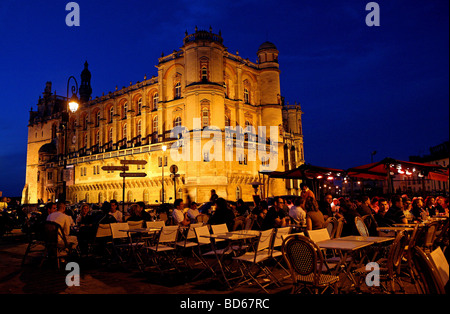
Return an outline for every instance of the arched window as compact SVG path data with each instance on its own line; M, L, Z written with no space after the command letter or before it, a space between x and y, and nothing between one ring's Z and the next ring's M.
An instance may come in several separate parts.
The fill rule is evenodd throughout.
M99 204L103 203L103 196L102 192L99 192L98 197L98 203L101 203Z
M111 148L113 147L111 146L113 141L113 128L110 128L108 132L108 140L110 147Z
M122 133L123 137L122 135L122 139L125 139L126 142L127 136L127 126L126 122L123 126Z
M95 125L97 128L100 124L100 117L101 119L100 115L100 111L99 110L96 114L95 119Z
M181 117L177 117L174 121L174 127L181 127L182 123Z
M139 98L137 102L136 109L137 109L136 111L137 113L135 114L139 115L141 114L142 106L142 98Z
M244 101L247 105L248 104L250 103L249 92L249 91L246 87L244 90Z
M89 193L86 193L85 196L85 202L88 203L89 203Z
M209 110L207 108L203 108L202 111L202 127L204 128L209 126Z
M111 108L109 110L109 123L112 123L113 121L114 112L114 108L112 105Z
M177 82L175 86L175 97L173 98L177 99L181 98L181 83L179 82Z
M100 131L98 131L96 132L95 143L96 145L100 145Z
M123 113L122 118L125 119L127 118L128 104L126 101L123 106Z
M140 119L137 124L137 129L136 134L137 136L141 136L141 131L142 123Z
M132 191L128 191L127 194L127 202L132 202L133 200L133 196Z
M158 116L156 116L153 118L153 122L152 131L154 133L158 133Z
M159 95L158 93L154 93L153 96L153 110L157 110L158 109Z
M201 70L201 79L203 82L207 82L208 80L208 70L206 66L203 66Z
M238 186L236 188L236 200L238 200L242 198L241 188Z
M231 122L229 117L227 116L225 116L225 126L231 126Z

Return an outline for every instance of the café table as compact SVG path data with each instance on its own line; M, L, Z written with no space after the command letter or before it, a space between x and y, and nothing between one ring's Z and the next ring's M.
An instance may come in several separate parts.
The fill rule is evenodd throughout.
M364 240L360 238L350 239L335 238L316 242L320 249L330 249L335 251L339 253L340 258L338 263L335 267L332 273L333 275L338 276L343 272L353 285L357 288L358 283L351 272L353 266L358 263L356 256L362 250L368 248L376 243L373 241Z
M232 270L229 266L225 266L224 259L227 254L217 254L217 244L216 239L225 240L226 242L225 248L222 250L225 252L230 252L230 254L239 254L239 252L247 249L248 245L245 244L255 239L259 236L260 232L255 230L241 230L237 231L231 231L231 232L203 235L200 237L205 237L210 239L212 248L214 252L221 277L219 280L224 281L229 289L234 289L231 281L242 278L242 274L236 277L232 277L236 272Z
M133 259L140 270L143 271L145 264L141 255L140 249L144 245L144 241L143 234L151 234L155 235L162 230L159 228L130 228L128 229L120 229L119 231L128 233L128 238L130 242L130 257Z

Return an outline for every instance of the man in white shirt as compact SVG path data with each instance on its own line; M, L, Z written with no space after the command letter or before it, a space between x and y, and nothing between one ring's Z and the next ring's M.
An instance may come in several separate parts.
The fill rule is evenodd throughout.
M197 203L193 202L192 201L191 206L188 210L187 213L188 218L192 221L195 221L197 217L200 213L198 209L197 208Z
M175 207L172 214L173 218L175 224L183 226L186 226L190 224L190 220L184 212L184 204L182 199L176 199L174 203L174 207Z
M123 220L123 215L121 211L119 210L118 209L118 202L115 200L111 200L110 203L111 208L110 211L110 215L114 216L117 222L122 222Z
M52 213L47 217L47 221L52 221L57 223L61 226L64 233L66 239L69 244L73 244L73 246L77 246L78 242L76 236L74 236L70 235L70 229L72 225L74 225L73 219L69 216L65 214L66 207L65 203L60 202L57 206L57 211ZM62 242L62 239L58 238L58 242Z
M292 205L289 211L289 216L298 224L303 224L305 221L306 217L306 213L301 206L301 200L300 198L296 198L294 202L294 203L293 207Z

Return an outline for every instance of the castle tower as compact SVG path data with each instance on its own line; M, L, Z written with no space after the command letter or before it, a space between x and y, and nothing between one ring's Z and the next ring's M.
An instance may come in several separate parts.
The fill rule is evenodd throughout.
M92 90L90 82L91 78L91 74L89 70L88 69L88 65L87 60L84 65L84 69L81 74L81 84L79 90L80 98L83 103L85 103L89 101L92 93Z

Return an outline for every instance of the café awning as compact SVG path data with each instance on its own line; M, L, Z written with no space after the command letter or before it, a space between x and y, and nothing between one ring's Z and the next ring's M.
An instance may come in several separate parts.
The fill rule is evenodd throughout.
M267 173L264 173L271 178L296 179L322 179L322 178L326 179L329 177L344 176L345 172L343 169L330 168L311 165L309 164L304 164L296 168L284 172L280 171L276 171Z
M414 173L418 173L422 176L427 176L430 180L430 173L432 177L442 179L446 176L448 181L448 169L442 166L434 164L422 163L398 160L391 158L386 158L378 162L372 163L351 168L347 170L347 174L349 177L358 178L380 180L385 180L390 176L398 174L409 175Z

